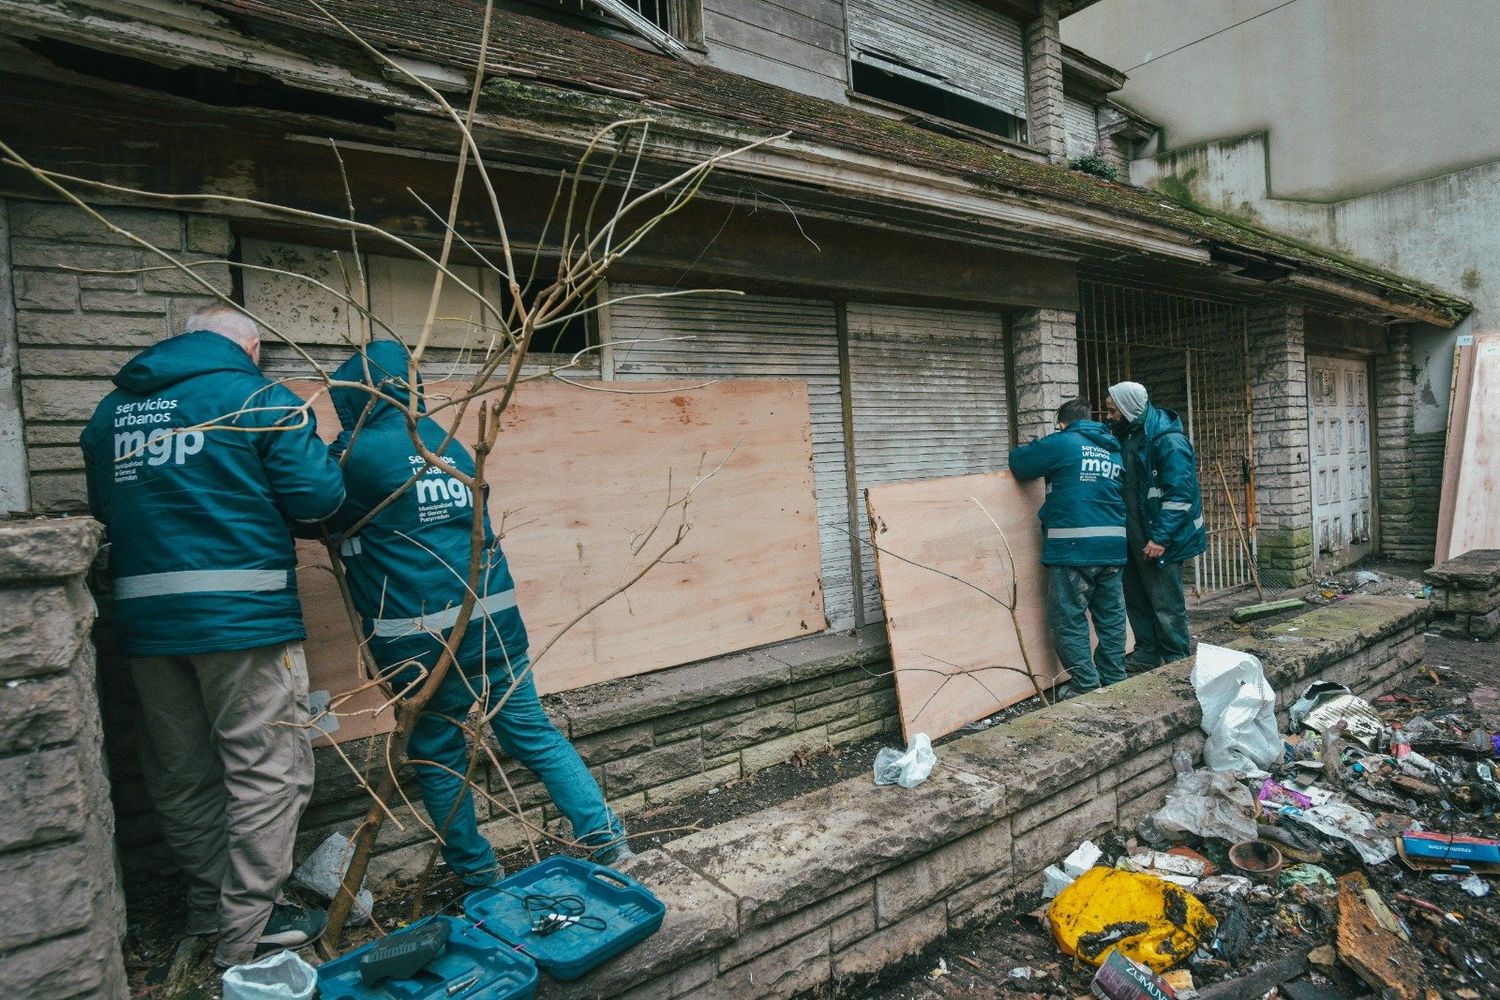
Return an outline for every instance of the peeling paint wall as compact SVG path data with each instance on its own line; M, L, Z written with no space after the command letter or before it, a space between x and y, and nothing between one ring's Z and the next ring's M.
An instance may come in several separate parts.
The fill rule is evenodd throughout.
M1446 426L1453 345L1457 334L1500 329L1500 161L1338 202L1319 204L1273 197L1266 168L1271 159L1266 133L1206 143L1132 163L1131 180L1176 198L1240 217L1385 268L1423 280L1472 300L1476 312L1455 331L1427 328L1414 332L1412 349L1417 382L1415 433L1440 433Z

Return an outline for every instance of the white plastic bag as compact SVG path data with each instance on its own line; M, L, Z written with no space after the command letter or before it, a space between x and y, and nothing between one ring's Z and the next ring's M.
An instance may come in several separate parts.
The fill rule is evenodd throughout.
M1202 727L1207 735L1202 762L1216 771L1235 770L1257 775L1281 758L1284 751L1275 716L1276 693L1266 680L1260 661L1249 653L1200 643L1191 677L1202 711Z
M315 969L292 951L282 951L255 962L231 967L222 976L223 1000L310 1000L314 997L317 985L317 977Z
M874 764L874 780L877 785L897 784L905 788L916 787L928 778L937 760L929 738L925 733L917 733L912 736L906 752L884 747L878 751Z

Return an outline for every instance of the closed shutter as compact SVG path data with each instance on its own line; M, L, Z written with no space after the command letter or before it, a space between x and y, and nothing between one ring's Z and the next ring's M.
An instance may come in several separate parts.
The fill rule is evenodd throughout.
M718 297L704 296L628 300L628 296L665 290L641 286L612 285L609 321L614 373L617 379L714 379L738 377L799 379L808 381L825 612L831 629L851 628L854 623L854 599L848 521L846 468L835 313L832 302L755 296ZM691 336L692 340L629 344L623 341Z
M849 43L855 60L976 101L1025 120L1027 115L1024 45L1020 23L965 0L847 0Z
M1069 157L1081 157L1093 152L1099 144L1099 138L1094 106L1085 101L1069 96L1065 96L1064 107L1064 125L1067 142L1067 150Z
M934 309L851 304L847 312L865 616L869 621L883 618L863 490L884 483L971 474L1003 469L1010 446L1003 319L999 314Z

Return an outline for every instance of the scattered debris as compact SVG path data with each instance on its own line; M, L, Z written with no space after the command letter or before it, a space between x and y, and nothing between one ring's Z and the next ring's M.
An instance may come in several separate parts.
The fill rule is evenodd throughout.
M1233 621L1241 623L1273 615L1290 610L1299 609L1305 606L1304 600L1300 598L1294 598L1257 604L1238 608L1230 615Z
M874 781L876 785L897 784L904 788L914 788L927 779L936 763L937 758L929 738L925 733L915 733L911 738L906 752L890 748L883 748L877 752L874 764Z
M1101 1000L1177 1000L1177 995L1165 981L1145 965L1131 960L1116 949L1112 949L1104 959L1092 982L1091 994Z
M1197 897L1153 875L1098 867L1087 871L1053 901L1046 913L1055 938L1062 951L1096 965L1103 962L1112 948L1158 972L1172 968L1211 939L1218 922Z
M352 842L341 834L332 833L294 870L290 880L293 886L309 891L327 902L331 902L341 888L344 875L355 851ZM348 926L358 927L368 922L374 906L374 896L363 884L350 911Z
M1339 879L1337 945L1339 958L1377 991L1392 990L1403 1000L1417 997L1416 984L1420 981L1421 959L1415 948L1386 926L1369 904L1368 884L1360 873L1352 873Z
M1192 770L1190 758L1180 752L1182 760L1173 755L1177 771L1176 786L1170 791L1163 807L1149 817L1141 833L1146 842L1167 845L1175 834L1191 834L1199 837L1234 842L1257 839L1254 798L1233 772L1218 772L1207 769Z

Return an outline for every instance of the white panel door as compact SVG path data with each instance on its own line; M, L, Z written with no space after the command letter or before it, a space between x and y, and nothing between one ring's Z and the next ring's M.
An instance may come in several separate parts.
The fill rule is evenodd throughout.
M1307 359L1314 542L1319 568L1336 568L1358 558L1371 541L1372 486L1368 394L1368 366L1364 360L1311 356Z

